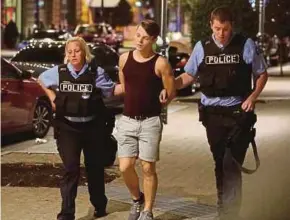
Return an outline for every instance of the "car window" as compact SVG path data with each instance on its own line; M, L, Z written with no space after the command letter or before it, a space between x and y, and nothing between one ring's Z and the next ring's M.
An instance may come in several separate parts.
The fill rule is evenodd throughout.
M103 49L99 47L95 47L91 49L92 54L94 55L94 59L97 65L104 66L105 60L105 54Z
M18 53L12 59L12 61L33 62L38 63L49 63L58 64L63 63L64 55L64 49L62 48L58 48L52 47L54 48L29 48L22 50Z
M11 65L6 62L2 59L1 60L1 79L19 79L20 77L18 70L16 69Z
M119 64L118 63L119 58L117 54L118 53L116 53L113 51L107 48L105 48L104 53L105 58L104 61L105 65L111 66L115 66Z
M77 32L79 35L79 33L86 34L94 34L103 35L101 36L105 35L112 34L112 30L111 26L101 25L92 25L88 26L81 26Z
M35 33L33 33L32 38L37 39L51 38L52 39L57 40L60 34L60 33L55 31L51 32L45 31L39 31Z

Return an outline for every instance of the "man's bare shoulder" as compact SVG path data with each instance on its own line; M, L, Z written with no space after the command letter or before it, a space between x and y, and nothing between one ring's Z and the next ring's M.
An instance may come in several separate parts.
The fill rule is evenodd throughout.
M119 68L121 68L121 70L124 66L128 58L129 54L129 52L124 52L126 53L121 54L119 58Z
M129 55L129 52L124 52L126 53L122 53L119 58L121 61L126 61Z
M169 65L169 63L166 57L160 56L159 56L156 62L156 66L158 69L163 68Z

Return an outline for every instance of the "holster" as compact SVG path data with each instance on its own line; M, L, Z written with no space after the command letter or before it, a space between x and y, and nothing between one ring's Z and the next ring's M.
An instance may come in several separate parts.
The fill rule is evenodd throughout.
M198 103L198 106L199 120L199 121L203 123L204 126L204 124L206 119L206 115L205 106L201 104L200 100Z
M248 133L247 138L250 143L255 137L256 131L254 127L255 124L257 120L257 117L255 113L253 112L245 112L242 110L238 110L233 112L233 117L235 118L236 122L236 124L230 133L228 137L228 141L234 142L238 142L239 141L238 138L239 137L241 132L248 131Z
M60 134L60 127L59 120L57 118L55 113L54 112L52 119L52 125L54 130L53 131L53 135L54 139L58 139Z
M237 166L243 173L250 174L254 173L259 167L260 165L260 159L259 159L257 147L255 141L256 129L254 128L254 124L255 124L257 120L257 115L253 112L245 112L241 110L242 111L233 112L234 117L238 117L236 119L237 124L233 127L232 131L230 132L225 144L227 149L230 150L231 143L236 143L242 140L239 140L241 132L247 132L246 136L247 140L252 146L254 156L256 165L255 169L248 169L244 167L232 156L232 161L234 161Z

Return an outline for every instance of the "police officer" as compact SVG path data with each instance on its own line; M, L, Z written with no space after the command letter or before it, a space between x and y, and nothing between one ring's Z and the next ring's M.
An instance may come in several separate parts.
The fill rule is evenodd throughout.
M80 158L81 152L83 149L85 167L86 167L88 186L90 196L90 200L95 209L94 216L101 217L106 215L107 196L105 196L104 175L104 166L102 162L102 154L104 142L105 123L105 107L102 98L103 96L107 97L123 93L120 85L115 85L105 74L103 69L99 67L93 68L89 65L93 57L85 41L79 37L75 37L70 39L66 42L65 51L65 64L54 67L42 73L39 78L39 82L49 98L55 113L55 126L58 151L63 163L65 171L60 187L62 202L61 210L57 217L58 220L71 220L75 219L75 201L80 173ZM57 86L56 92L50 88Z
M225 7L219 7L212 11L210 21L210 25L213 32L212 36L207 40L197 42L189 60L185 67L185 72L176 79L176 88L181 89L199 80L201 92L201 102L199 106L200 114L200 119L205 127L209 144L215 163L215 169L216 183L218 194L218 209L220 219L238 219L238 215L241 202L241 171L238 165L243 163L250 140L249 133L255 121L254 115L255 101L263 89L267 81L267 75L265 62L252 40L240 34L233 33L233 16L229 8ZM239 125L239 131L229 143L228 139L232 132ZM231 156L230 160L225 161L226 155L226 149L230 149ZM254 90L251 86L252 74L255 79ZM238 163L233 162L235 159Z

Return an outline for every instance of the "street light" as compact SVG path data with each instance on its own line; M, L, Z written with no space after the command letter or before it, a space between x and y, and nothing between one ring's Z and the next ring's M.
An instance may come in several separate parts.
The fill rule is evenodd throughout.
M258 35L260 35L263 41L264 31L265 15L265 0L259 0L259 30Z
M160 30L161 34L162 41L163 39L162 45L160 49L161 49L161 53L164 57L166 54L167 45L166 41L167 25L167 0L161 0L161 19L160 23L161 31ZM161 118L164 124L167 124L168 122L168 112L167 107L163 107L162 110L161 114Z

